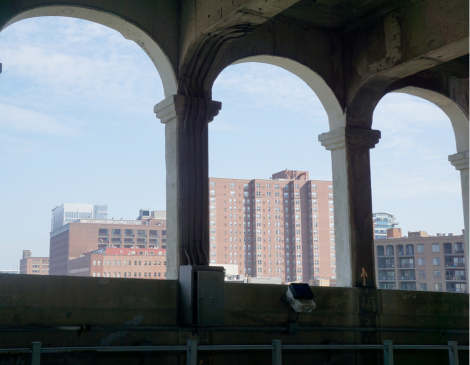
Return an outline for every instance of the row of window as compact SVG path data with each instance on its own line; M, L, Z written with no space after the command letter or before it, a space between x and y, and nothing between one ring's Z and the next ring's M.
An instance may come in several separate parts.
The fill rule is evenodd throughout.
M465 267L465 257L445 257L445 267ZM378 268L395 268L395 259L391 258L378 258ZM399 258L399 264L398 268L414 268L415 266L414 262L414 258ZM432 258L433 266L441 266L441 258L439 257ZM418 266L425 266L425 259L421 257L418 261Z
M121 266L121 260L103 260L103 266ZM152 261L134 261L134 266L142 266L142 262L143 262L143 266L150 266L152 265ZM124 266L132 266L132 261L124 260L122 262L123 267ZM99 260L94 260L93 262L93 266L99 266L101 265L101 261ZM153 261L153 265L156 266L161 266L162 262L162 261L157 261ZM166 261L163 261L163 262L164 267L166 265Z
M466 284L462 283L446 283L446 292L467 292L467 288ZM400 289L405 290L416 290L416 283L411 283L402 282L400 285ZM381 289L397 289L396 284L392 283L380 282L378 287ZM419 283L419 291L427 291L428 289L427 283ZM434 291L443 291L442 283L434 283Z
M103 277L118 277L131 278L133 273L129 272L123 272L121 277L121 272L113 272L115 273L105 272L107 273L103 273ZM144 273L138 272L134 272L133 278L134 277L143 277L150 278L152 277L152 273L148 272L142 272ZM166 277L166 273L161 274L163 273L158 272L154 272L153 275L154 278L161 277ZM95 273L95 272L91 275L94 277L100 277L101 273Z
M445 270L445 279L451 281L466 281L466 274L464 270ZM395 270L390 270L386 271L384 270L379 270L379 281L396 281ZM415 274L415 270L401 270L398 275L399 280L416 280ZM427 278L427 274L426 270L419 270L418 273L420 279ZM442 274L441 270L434 270L433 273L434 278L442 278Z
M111 229L111 233L112 237L121 237L124 232L124 237L135 237L135 230L131 229ZM156 230L137 230L137 237L147 237L147 235L150 237L160 237L160 231ZM102 237L109 237L110 229L99 228L99 236ZM166 236L166 230L162 230L161 232L162 236Z
M275 184L267 183L266 185L266 189L271 189L272 185L274 185L274 189L278 189L280 188L280 184ZM300 188L300 184L293 184L292 186L291 184L291 189L298 189ZM316 184L308 184L311 189L315 189L317 188ZM249 189L249 183L244 183L243 185L244 189ZM255 183L255 188L260 189L261 187L261 183ZM215 187L216 185L215 181L211 181L210 183L210 187ZM233 183L230 183L230 188L236 188L236 183L231 182ZM284 185L283 188L285 190L289 190L289 185ZM333 185L329 185L327 189L332 190L333 189Z
M403 245L396 245L397 256L402 255L414 255L414 245L409 244L405 246ZM384 246L380 245L377 248L377 256L394 256L394 245L387 245L384 249ZM459 254L464 254L464 246L462 242L454 243L454 253ZM452 243L443 243L443 250L444 254L452 254ZM440 253L440 244L435 243L431 245L431 253ZM417 244L417 253L425 253L425 244Z

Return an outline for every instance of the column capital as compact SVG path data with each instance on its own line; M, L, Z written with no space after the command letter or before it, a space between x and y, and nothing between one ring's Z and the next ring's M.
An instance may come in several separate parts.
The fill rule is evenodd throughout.
M462 170L469 169L469 151L465 151L463 152L462 152L451 155L448 156L448 159L452 165L457 169L455 170Z
M184 95L177 94L175 95L171 95L159 103L154 106L154 112L156 113L156 117L160 119L163 124L167 123L177 118L183 118L187 116L191 118L191 119L204 120L211 122L221 109L221 102L195 97L188 97ZM188 104L191 110L188 113L187 108Z
M364 129L349 127L342 127L319 135L318 139L327 150L333 150L346 147L346 145L354 147L365 148L371 149L375 147L381 137L381 132L377 130Z

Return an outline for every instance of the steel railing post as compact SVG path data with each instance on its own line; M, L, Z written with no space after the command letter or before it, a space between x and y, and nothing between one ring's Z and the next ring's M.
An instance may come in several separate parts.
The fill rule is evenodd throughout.
M449 364L452 365L459 365L457 341L448 341L449 349Z
M272 351L272 365L282 365L282 341L280 340L273 340L272 343L273 348Z
M197 365L197 340L188 340L187 343L188 348L187 351L187 365Z
M384 341L384 365L392 365L394 364L393 351L393 341L389 340L385 340L387 341Z
M31 342L32 355L31 358L31 365L40 365L41 352L42 342Z

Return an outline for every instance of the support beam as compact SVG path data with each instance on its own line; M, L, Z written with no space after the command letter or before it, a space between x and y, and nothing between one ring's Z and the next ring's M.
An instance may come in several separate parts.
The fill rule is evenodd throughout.
M372 211L370 160L369 150L375 147L380 138L380 131L346 127L337 129L320 135L319 140L324 147L332 152L332 162L334 195L336 258L338 270L337 275L337 287L361 287L376 288L375 274L374 241Z
M404 6L389 13L379 19L373 20L352 31L345 34L344 42L346 90L346 104L361 114L361 110L368 109L367 114L372 115L373 110L382 96L385 89L392 83L397 80L466 55L469 53L469 22L468 18L469 4L467 0L442 1L437 0L423 0L409 3ZM364 121L360 115L356 117L351 113L347 126L369 128L372 120Z
M202 0L198 1L190 0L182 1L182 48L184 57L187 57L186 52L190 47L190 45L202 36L235 26L244 25L248 25L257 26L262 24L299 1L300 0L245 0L223 1Z
M466 250L467 256L469 251L469 151L463 152L451 155L448 158L450 162L456 169L460 171L461 183L463 206L465 237Z
M208 122L213 120L221 108L220 102L198 98L193 98L181 95L172 95L155 106L154 110L157 116L165 126L166 189L167 213L167 279L178 279L179 265L208 265L209 241L208 182Z

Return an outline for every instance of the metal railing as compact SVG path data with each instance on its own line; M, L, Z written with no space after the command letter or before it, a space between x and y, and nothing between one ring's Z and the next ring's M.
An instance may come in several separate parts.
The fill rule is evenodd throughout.
M271 345L198 345L198 340L188 340L186 345L158 346L108 346L86 347L56 347L42 348L42 342L31 342L31 348L0 349L0 355L31 354L31 365L40 365L41 358L41 354L80 352L153 352L186 351L187 355L187 365L197 365L197 359L198 351L238 351L257 350L272 351L272 365L282 365L282 354L283 350L379 350L383 351L383 360L384 365L394 365L394 350L447 350L449 358L449 365L459 365L458 350L469 350L469 346L458 346L457 341L448 341L448 345L397 345L389 340L383 342L383 344L342 344L329 345L325 344L315 345L298 345L282 344L282 340L273 340Z

